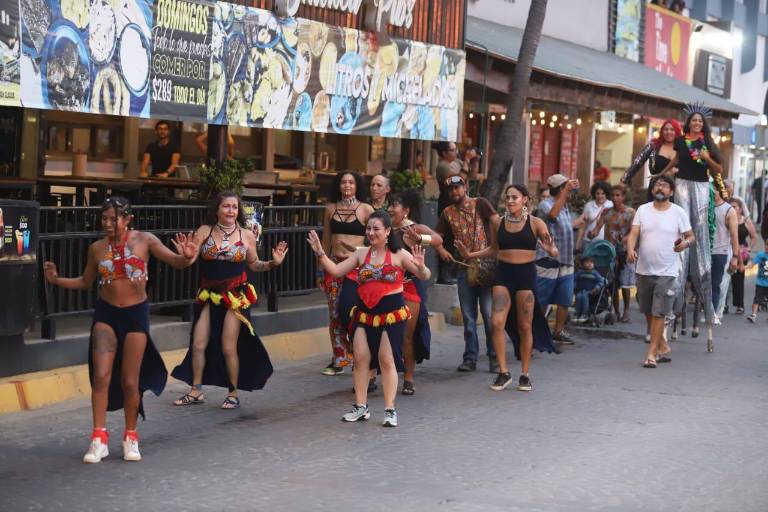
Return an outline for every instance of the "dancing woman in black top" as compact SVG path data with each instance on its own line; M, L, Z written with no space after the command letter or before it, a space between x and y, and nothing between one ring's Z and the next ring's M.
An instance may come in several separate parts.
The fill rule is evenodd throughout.
M325 208L322 241L323 249L334 263L339 263L355 253L355 248L365 244L365 228L370 214L374 211L372 206L364 202L365 186L362 177L353 171L340 171L335 178L330 199ZM350 346L350 341L348 333L349 313L356 299L357 281L356 270L347 276L334 279L329 273L323 273L320 286L327 296L329 312L329 331L333 354L331 362L322 371L323 375L334 376L344 372L344 367L351 363L351 357L348 353Z
M484 250L471 253L458 241L454 243L464 259L496 257L498 261L496 280L493 287L492 334L500 371L491 389L497 391L505 389L513 381L507 366L505 348L505 329L514 343L516 356L521 360L521 373L517 388L521 391L531 391L532 383L528 374L533 345L540 351L558 352L552 343L552 336L541 307L535 299L536 275L535 263L537 243L553 258L558 255L558 251L544 221L528 214L529 193L525 185L509 185L506 190L506 213L497 221L492 221L491 245Z

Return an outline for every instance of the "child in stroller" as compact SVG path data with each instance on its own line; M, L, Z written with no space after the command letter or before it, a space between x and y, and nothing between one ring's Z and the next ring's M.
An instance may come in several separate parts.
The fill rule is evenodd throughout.
M577 271L574 278L574 284L576 315L575 323L586 323L589 319L590 310L595 308L590 307L591 297L595 297L599 295L603 289L606 283L605 279L598 271L594 269L594 260L590 257L583 257L581 261L581 270Z
M617 320L611 311L612 305L612 292L616 279L616 251L613 245L605 240L597 240L590 243L584 250L582 257L583 264L590 259L594 270L604 279L603 286L594 294L589 294L589 303L588 310L585 315L586 319L578 319L581 312L577 312L577 321L584 323L588 322L597 327L604 323L612 324ZM580 272L575 275L575 285L578 290Z

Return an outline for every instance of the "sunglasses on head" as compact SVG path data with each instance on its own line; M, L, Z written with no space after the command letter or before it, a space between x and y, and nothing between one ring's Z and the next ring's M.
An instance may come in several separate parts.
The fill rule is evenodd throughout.
M448 186L466 185L462 177L461 176L453 175L455 176L451 176L445 180L445 184Z

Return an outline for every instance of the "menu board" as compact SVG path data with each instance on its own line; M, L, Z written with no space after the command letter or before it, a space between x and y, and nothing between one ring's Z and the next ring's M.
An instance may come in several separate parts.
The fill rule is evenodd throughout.
M128 0L117 2L105 0L20 0L22 25L21 96L25 107L97 113L115 115L149 117L148 89L151 47L151 40L152 0Z
M28 107L144 117L193 120L219 124L429 140L457 140L462 110L466 53L436 45L397 39L381 45L373 33L297 18L280 18L270 11L208 0L19 0L22 24L21 102Z
M212 13L215 9L213 2L177 0L156 0L154 23L152 31L153 49L152 53L151 110L153 117L206 119L206 106L210 56L213 45L211 38ZM246 8L229 4L230 12L243 12Z
M20 106L20 66L19 62L21 45L20 38L20 28L19 5L17 0L11 0L0 5L0 106Z

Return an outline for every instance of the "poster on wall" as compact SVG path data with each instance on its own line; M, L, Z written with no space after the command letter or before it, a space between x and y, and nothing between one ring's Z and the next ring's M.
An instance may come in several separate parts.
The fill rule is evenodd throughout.
M118 2L107 0L20 0L22 25L21 94L22 104L27 107L129 116L148 117L150 113L148 95L151 43L152 0L126 0Z
M615 54L633 61L639 62L640 52L640 34L641 12L642 4L641 0L617 0L617 15L615 33Z
M543 153L544 139L544 129L542 125L537 124L532 126L530 133L529 177L527 178L531 181L542 182Z
M20 106L20 50L21 46L20 35L20 28L19 5L17 0L13 0L0 5L0 106Z
M152 116L156 118L181 118L206 119L206 106L208 93L209 63L212 49L216 43L211 38L212 32L211 27L216 3L201 1L171 0L155 0L155 14L152 32L151 75L150 86ZM229 5L227 19L232 21L236 15L241 20L246 7Z
M678 80L689 83L688 70L688 62L689 44L691 33L691 20L660 7L648 3L646 7L645 30L644 57L645 65Z

